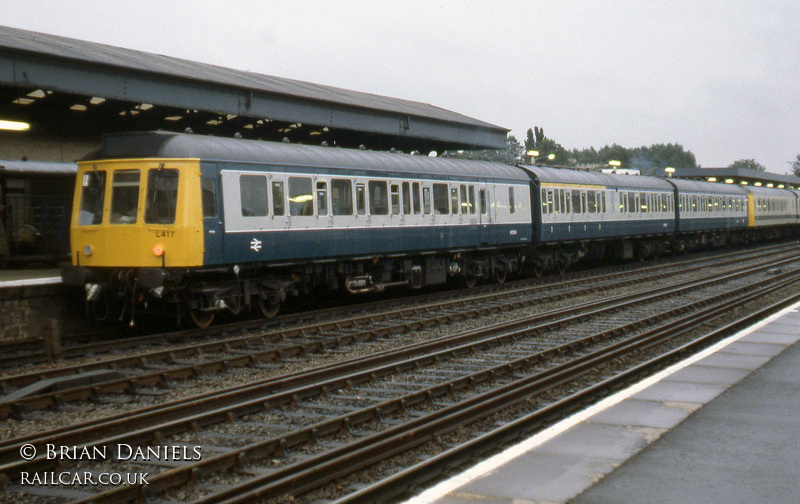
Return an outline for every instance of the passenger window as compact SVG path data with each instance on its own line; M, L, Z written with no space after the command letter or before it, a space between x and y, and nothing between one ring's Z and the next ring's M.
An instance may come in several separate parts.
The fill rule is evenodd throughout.
M273 216L285 216L284 190L284 181L272 181L272 186Z
M468 190L469 194L469 210L470 214L474 214L476 213L475 190L474 186L469 186Z
M542 190L541 188L541 195L542 213L547 215L548 211L547 198L547 190L543 188Z
M582 213L581 198L581 194L579 190L572 190L572 207L573 213L579 214Z
M241 216L264 216L268 215L267 189L267 180L266 176L258 175L240 175L240 190Z
M316 186L317 190L317 216L325 216L328 214L327 205L327 183L324 181L318 181Z
M356 197L357 215L366 215L366 203L365 186L362 184L356 184Z
M203 215L204 218L214 217L217 215L216 202L216 181L212 178L201 178L201 195Z
M371 215L388 215L388 202L387 183L383 181L369 181L368 185L370 205L369 211Z
M115 224L131 224L136 223L137 219L139 195L140 175L140 170L120 170L113 173L112 186L110 223Z
M558 191L557 189L553 191L554 206L554 210L556 214L560 214L561 212L561 208L559 194L559 189Z
M468 208L467 189L466 185L461 184L460 188L461 204L461 214L468 214Z
M547 194L547 213L549 214L553 214L554 212L553 191L548 189ZM513 192L510 191L509 195L510 201L513 199Z
M289 208L291 216L313 216L313 201L312 182L311 178L305 177L290 177L288 185L289 195Z
M433 184L433 205L434 213L437 214L444 215L449 214L449 207L447 189L447 184Z
M483 215L487 214L487 210L488 204L487 206L486 190L482 188L479 192L480 212Z
M340 179L333 179L331 182L331 199L333 215L353 215L352 185L350 180Z
M515 206L515 198L514 187L512 186L510 187L509 188L509 210L511 214L514 214L516 209Z
M594 191L588 191L587 196L587 207L588 213L596 213L596 207L597 209L596 200L596 195Z
M456 187L452 187L454 188L451 188L451 205L452 213L453 215L457 215L459 206L458 201L458 191Z
M431 189L428 187L423 187L423 211L425 215L431 214Z
M413 205L414 214L420 214L421 212L420 191L420 187L419 183L412 183ZM429 211L425 213L430 213Z
M402 187L403 214L407 215L411 214L411 203L410 184L407 182L403 182Z
M391 200L392 214L396 215L400 214L400 203L399 186L395 184L391 184Z
M81 205L78 219L81 226L86 225L93 225L100 224L103 218L106 172L94 170L83 174L82 185Z

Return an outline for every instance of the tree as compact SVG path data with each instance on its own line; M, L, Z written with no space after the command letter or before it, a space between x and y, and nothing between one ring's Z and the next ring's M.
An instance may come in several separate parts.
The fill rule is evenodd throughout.
M489 161L500 162L510 164L517 162L521 157L523 153L522 147L517 139L512 135L507 137L505 149L493 149L469 151L445 151L441 157Z
M569 166L571 163L571 157L569 152L562 145L547 137L544 134L543 128L536 127L528 130L525 142L525 152L532 150L539 151L539 157L546 159L545 164L559 166ZM553 159L549 158L550 155L554 155Z
M598 154L602 165L607 165L609 161L620 161L620 167L627 168L631 168L631 163L632 151L621 146L615 143L611 146L606 145L599 150Z
M793 175L797 177L800 177L800 154L798 154L795 161L793 162L789 162Z
M762 165L753 159L742 159L735 162L728 166L728 168L742 168L755 170L765 172L766 168Z

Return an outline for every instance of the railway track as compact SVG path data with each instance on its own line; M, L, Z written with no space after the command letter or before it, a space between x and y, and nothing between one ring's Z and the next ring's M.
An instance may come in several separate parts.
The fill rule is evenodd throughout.
M153 348L190 343L202 340L224 339L235 333L250 334L269 331L281 327L311 323L316 320L327 320L352 317L354 313L368 314L386 310L400 302L404 304L428 304L463 297L465 292L456 290L409 297L400 301L396 298L301 312L270 319L248 320L214 326L204 329L191 329L162 333L136 336L118 329L63 336L60 350L57 355L48 354L43 340L34 340L4 343L0 343L0 353L5 356L0 363L0 372L6 368L6 373L39 365L62 366L64 362L82 359L88 356L98 357L107 354L117 354L126 350L138 351L143 348ZM571 272L562 276L516 282L506 286L490 285L466 291L476 295L513 289L519 284L541 287L591 281L597 278L623 277L642 272L661 270L666 275L673 271L668 263L647 266L627 265ZM696 254L690 259L685 258L674 265L675 271L679 268L698 268L720 261L725 262L751 252L747 250L726 253L712 252ZM778 244L757 248L759 254L770 254L779 253L792 245ZM0 383L0 391L8 391L8 387Z
M749 304L800 281L800 265L794 257L777 266L774 261L734 273L725 272L671 286L647 289L637 294L621 294L568 310L553 310L399 349L266 381L233 391L219 392L113 419L106 419L3 442L0 446L0 470L7 479L6 493L24 489L18 484L20 473L76 469L74 463L40 457L27 462L19 461L20 446L30 443L41 451L44 446L176 446L201 447L202 459L172 464L132 464L128 461L96 460L78 465L93 471L156 471L145 486L124 486L93 495L85 489L68 489L80 502L135 502L144 496L164 501L225 502L261 501L266 498L302 494L367 467L387 466L395 485L420 450L432 443L448 454L443 438L466 436L468 444L479 442L463 432L465 426L487 421L520 403L532 404L549 394L573 394L578 381L597 373L596 381L608 380L609 365L716 321L735 306ZM372 491L381 498L392 493L390 484Z
M587 279L571 280L555 285L530 284L499 290L495 289L456 299L440 298L428 303L330 320L317 316L316 323L266 331L248 325L246 334L211 341L136 353L128 356L108 358L92 362L0 377L0 388L6 395L0 398L0 415L22 417L28 412L54 407L59 408L70 402L80 401L109 402L129 401L134 394L156 401L183 382L246 367L273 373L281 369L288 360L324 359L334 352L347 352L349 347L375 342L388 337L497 313L546 304L602 292L676 276L675 266L664 268L651 267L634 273L618 273L601 277L586 285ZM741 254L715 259L716 269L741 265ZM707 268L707 259L696 264L678 266L684 275ZM759 264L770 264L788 249L779 247L767 257L759 256Z

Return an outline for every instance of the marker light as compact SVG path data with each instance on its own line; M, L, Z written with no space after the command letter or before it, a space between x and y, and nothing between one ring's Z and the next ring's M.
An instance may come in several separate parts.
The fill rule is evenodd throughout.
M85 245L83 249L83 252L85 256L91 256L93 249L91 245Z
M164 253L164 249L163 245L159 244L156 244L153 248L153 254L158 257L162 256Z

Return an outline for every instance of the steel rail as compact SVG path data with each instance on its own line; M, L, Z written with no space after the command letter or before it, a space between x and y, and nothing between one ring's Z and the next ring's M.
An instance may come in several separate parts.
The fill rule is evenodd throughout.
M349 334L334 336L287 346L260 351L245 346L241 349L249 352L239 355L228 355L221 358L165 369L93 383L89 385L40 394L0 403L0 417L13 415L22 416L26 412L49 407L59 407L67 402L92 400L101 401L102 394L115 393L136 393L141 387L167 386L170 381L194 378L204 373L224 371L234 367L256 366L269 361L279 361L287 357L323 353L338 346L372 340L378 337L446 323L463 318L476 317L491 311L514 308L544 302L540 299L522 299L499 306L479 305L469 313L464 311L408 321ZM258 339L280 340L293 337L308 336L335 328L356 327L366 321L384 320L426 312L436 312L437 305L426 306L399 310L394 314L384 313L311 326L303 326L260 335L252 335L214 342L187 346L179 349L161 351L96 363L92 365L80 365L56 370L51 373L33 373L17 384L29 382L38 379L53 378L93 370L118 371L121 366L144 365L153 365L165 362L180 363L181 359L187 360L206 352L218 353ZM447 302L446 308L462 308L476 298ZM522 292L530 292L531 288L527 287L502 294L509 296ZM631 279L629 283L639 283L643 279ZM560 294L548 298L559 299L566 295ZM477 297L485 303L487 296ZM497 297L501 294L492 294L488 297Z
M773 304L705 334L692 341L542 408L532 413L427 459L387 478L336 500L330 504L353 504L382 503L406 494L408 489L424 485L474 460L480 455L496 451L498 447L536 433L599 400L698 352L729 335L763 319L784 308L800 301L800 293Z
M330 318L342 313L352 314L352 310L366 311L396 304L396 300L384 300L351 306L330 308L297 314L287 315L268 320L262 319L236 322L214 326L206 329L189 329L160 334L123 338L73 345L64 345L57 359L75 358L90 354L94 355L123 349L162 344L174 341L185 341L238 331L248 332L268 330L281 325L308 319ZM629 270L600 273L595 269L585 272L570 272L567 279L562 276L553 283L535 279L533 286L505 288L497 285L484 286L482 293L476 294L490 296L500 289L499 295L507 295L532 289L542 289L579 283L589 280L610 279L627 275L644 273L679 266L685 271L701 268L703 263L713 260L718 261L728 258L734 258L746 252L738 251L716 255L712 258L699 258L682 261L677 264L656 265ZM31 350L44 344L42 340L0 344L0 354L7 355L0 363L0 368L12 368L27 364L46 363L54 360L44 352ZM7 391L14 387L24 386L39 380L53 378L73 372L84 372L91 369L113 366L115 359L95 364L91 363L42 372L0 378L0 390ZM451 298L464 291L449 291L406 298L407 302L415 303L421 301ZM779 254L790 245L781 244L758 248L759 254ZM93 340L102 339L93 333ZM81 336L70 336L69 339L77 339ZM727 264L729 260L724 260L721 264Z
M194 500L192 504L241 504L288 494L297 496L360 469L365 468L433 440L463 426L486 418L525 400L569 383L602 365L696 329L698 325L720 317L732 307L744 304L775 290L773 285L759 292L746 294L734 304L712 308L685 320L674 322L575 359L563 364L434 412L404 424L356 441L346 446L263 476L256 477L240 484ZM246 454L237 459L227 470L244 466L249 458ZM799 281L797 273L791 280L781 282L781 287ZM84 502L103 502L93 499Z
M556 310L486 327L480 330L440 338L417 344L323 367L307 372L300 372L241 386L188 399L142 409L136 413L128 413L87 423L80 427L95 425L114 425L117 432L124 429L123 425L135 422L139 426L153 424L161 419L168 420L202 411L206 403L213 403L215 408L221 405L246 402L248 397L259 397L283 389L296 387L348 373L359 367L383 365L410 358L414 356L471 342L495 338L498 333L534 324L544 324L550 319L550 327L601 314L604 307L625 302L648 302L662 296L674 294L682 290L708 284L771 267L777 263L771 263L735 273L718 273L702 279L689 281L640 293L622 295L577 305L568 310ZM26 439L11 439L0 442L0 464L4 459L4 454ZM23 403L32 404L41 399L58 401L57 393L28 399ZM79 429L65 427L45 434L64 436ZM61 443L74 444L86 438L61 438ZM549 325L543 325L536 330L543 330ZM27 437L28 442L38 437ZM648 298L642 298L643 294L648 294Z
M568 346L569 346L569 345L568 344Z

